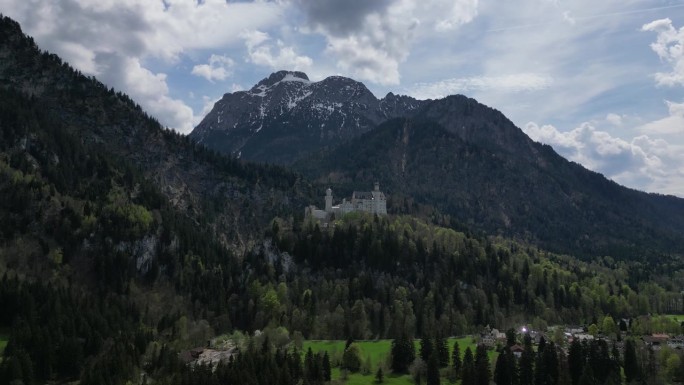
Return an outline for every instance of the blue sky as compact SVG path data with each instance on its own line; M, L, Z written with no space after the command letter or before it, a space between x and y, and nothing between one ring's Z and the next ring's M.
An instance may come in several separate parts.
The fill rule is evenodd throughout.
M279 69L302 70L314 81L333 75L348 76L364 82L379 98L390 92L422 98L437 98L459 92L500 110L533 139L551 145L562 155L625 185L645 191L684 196L684 1L650 0L514 0L281 0L277 1L171 0L2 0L0 12L19 21L42 48L57 53L81 71L127 93L164 124L187 134L224 93L247 88Z

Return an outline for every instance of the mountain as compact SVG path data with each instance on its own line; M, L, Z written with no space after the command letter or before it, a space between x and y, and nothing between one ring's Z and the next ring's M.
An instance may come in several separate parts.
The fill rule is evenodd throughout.
M248 160L280 164L287 164L318 149L328 146L333 146L366 132L387 119L405 115L420 108L425 103L409 97L390 94L379 100L361 83L345 77L333 76L318 82L311 82L303 72L279 71L262 80L250 90L226 94L217 102L212 110L191 133L190 137L212 149Z
M645 193L626 188L561 157L549 146L533 142L499 112L462 96L453 96L445 99L431 102L413 118L389 120L372 131L332 149L322 150L294 164L294 168L321 184L332 186L336 196L345 196L357 189L366 189L375 181L381 181L384 192L390 196L388 211L396 213L425 214L448 225L465 227L526 240L551 250L587 256L610 255L617 258L641 258L662 252L679 254L684 248L684 199Z
M247 164L233 158L221 156L189 139L162 127L127 96L107 87L92 77L87 77L72 69L56 55L40 51L32 39L24 35L17 23L5 18L0 25L0 87L22 93L40 105L45 113L91 152L102 154L129 164L155 185L178 212L209 228L226 247L244 249L254 242L255 232L265 227L275 215L288 215L294 212L299 213L309 199L311 187L290 171L275 166ZM15 149L38 147L31 136L18 134L8 146Z
M396 213L423 214L442 221L494 234L518 237L557 251L593 256L603 254L639 257L643 253L680 253L684 248L684 201L674 197L643 193L623 187L558 155L551 147L534 142L500 112L463 95L454 95L442 99L421 101L391 93L379 100L361 83L343 77L332 77L312 83L304 73L280 71L261 81L250 90L225 95L189 136L213 149L260 162L287 164L319 183L332 186L338 196L349 195L353 189L366 189L378 180L390 197L390 210Z

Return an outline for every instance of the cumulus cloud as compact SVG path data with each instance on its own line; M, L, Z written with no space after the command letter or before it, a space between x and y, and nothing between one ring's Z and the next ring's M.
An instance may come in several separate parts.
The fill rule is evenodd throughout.
M622 121L622 116L619 115L614 113L608 113L605 120L614 126L622 126L623 122Z
M151 115L156 117L164 124L174 128L183 133L189 133L193 127L193 110L181 100L170 97L165 73L154 73L142 66L138 59L114 53L98 53L95 60L101 80L107 84L117 84L146 109Z
M672 135L680 135L684 133L684 103L676 103L669 101L664 101L668 108L669 115L663 118L649 122L637 128L640 131L649 134Z
M2 12L20 22L25 32L33 36L41 48L54 52L86 74L96 76L107 84L127 93L163 124L187 133L192 127L194 113L183 101L170 96L166 75L149 70L146 66L147 59L161 59L170 63L176 62L187 52L196 50L224 48L228 45L242 43L238 33L247 28L259 28L275 24L282 19L283 5L277 2L262 2L246 3L221 0L175 0L155 1L121 0L67 0L53 1L31 0L5 0ZM229 76L229 65L220 59L212 65L211 60L207 67L192 68L195 74L217 80Z
M652 138L647 135L640 135L628 140L616 137L590 123L586 122L570 131L564 132L551 125L540 125L529 121L522 130L533 140L550 145L563 156L620 183L638 188L642 190L681 195L684 190L684 155L680 146L672 145L662 139Z
M500 93L514 93L536 91L548 88L554 82L550 76L532 73L520 73L501 76L480 76L464 78L455 78L429 83L419 83L410 88L407 93L417 98L424 99L435 99L458 93L467 93L475 91L484 91L495 90Z
M672 21L668 18L654 21L642 26L642 31L651 31L657 33L657 41L651 44L652 50L657 53L660 59L672 65L672 72L660 72L655 74L656 82L660 85L669 86L684 85L684 26L678 30L672 25Z
M232 69L235 64L233 60L226 56L211 54L208 64L203 64L195 65L190 73L204 78L211 82L215 80L223 81L232 75Z
M326 52L336 60L339 69L361 80L367 80L384 85L395 85L400 83L399 65L406 60L417 36L428 31L449 31L472 20L477 14L478 0L437 0L428 2L415 0L352 1L360 6L350 6L349 2L341 0L325 1L302 0L298 2L306 13L311 29L325 36L327 41ZM339 16L348 14L346 18Z
M275 70L287 69L305 71L311 67L313 63L312 59L305 55L298 55L293 46L286 46L282 41L278 39L274 42L267 33L260 31L247 31L240 34L243 39L248 50L248 61L254 64L261 66L268 67Z

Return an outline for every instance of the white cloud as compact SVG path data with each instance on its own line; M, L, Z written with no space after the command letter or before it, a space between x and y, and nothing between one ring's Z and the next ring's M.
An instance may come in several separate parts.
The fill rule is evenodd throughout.
M551 145L563 156L620 183L648 191L681 195L684 191L684 154L680 146L672 145L662 139L652 138L646 135L637 136L628 141L612 135L597 128L592 123L584 123L571 131L563 132L550 125L539 125L530 121L524 128L524 132L535 141Z
M684 85L684 27L678 30L672 25L672 21L668 18L654 21L642 26L642 31L652 31L658 33L656 42L651 44L652 50L657 53L660 59L672 65L672 71L668 73L660 72L655 74L656 84L668 86Z
M298 55L295 51L294 47L285 45L281 40L276 40L274 44L268 34L264 32L255 30L243 32L239 35L244 39L248 52L248 61L256 65L268 67L274 70L292 70L305 71L313 66L313 60L309 57L305 55Z
M223 81L232 75L232 70L235 64L233 60L226 56L212 54L209 59L209 63L205 64L195 65L191 72L194 75L203 77L212 83L215 80Z
M360 80L365 80L384 85L398 85L401 79L399 65L407 59L418 36L428 36L436 31L448 32L465 23L471 22L477 14L478 0L438 0L434 1L402 0L367 2L375 5L356 8L351 22L339 23L341 13L349 6L346 1L336 0L318 3L315 7L307 6L303 8L307 13L312 29L325 36L327 43L326 53L333 57L339 70Z
M194 119L192 109L181 100L171 97L166 77L145 67L147 59L161 59L170 63L177 62L189 51L224 48L233 44L240 44L239 32L247 28L260 28L274 25L282 19L284 5L279 2L227 2L223 0L175 0L153 1L123 0L64 0L56 1L28 0L4 0L2 12L20 22L24 31L34 37L41 48L55 53L84 73L96 76L107 84L125 92L163 124L183 132L190 131ZM219 81L231 74L226 61L213 66L193 68L194 74Z
M108 84L117 84L121 89L125 89L128 95L143 106L153 116L157 117L162 124L172 127L182 133L189 133L193 127L193 111L181 100L170 97L165 73L154 73L142 66L138 59L111 53L101 53L96 56L95 61L102 81Z
M622 116L619 115L614 113L608 113L605 120L614 126L618 126L616 127L622 126L623 122L622 120Z
M219 98L212 98L208 96L205 95L202 97L203 103L202 111L199 114L194 117L194 124L195 126L199 124L204 118L213 108L216 102L217 102L221 99Z
M663 118L652 121L642 125L637 129L640 131L649 134L672 135L680 135L684 133L684 103L675 103L668 101L664 101L668 107L669 115Z
M554 82L550 76L531 73L521 73L501 76L480 76L464 78L455 78L429 83L419 83L407 90L407 93L419 99L435 99L458 93L467 93L477 91L489 91L493 90L499 93L515 93L535 91L546 89Z

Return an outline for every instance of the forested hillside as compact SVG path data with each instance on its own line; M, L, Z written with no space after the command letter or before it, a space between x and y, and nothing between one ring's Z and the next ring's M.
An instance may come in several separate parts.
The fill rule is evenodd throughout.
M332 187L336 197L349 196L353 190L366 190L377 180L390 198L388 210L394 213L418 215L454 228L459 226L528 241L547 249L589 258L605 255L618 259L634 259L646 261L664 254L680 255L684 245L684 199L645 193L626 188L559 156L551 147L532 142L499 112L461 96L454 96L428 104L423 115L412 119L398 119L387 121L371 132L338 147L318 152L293 166L311 179Z

